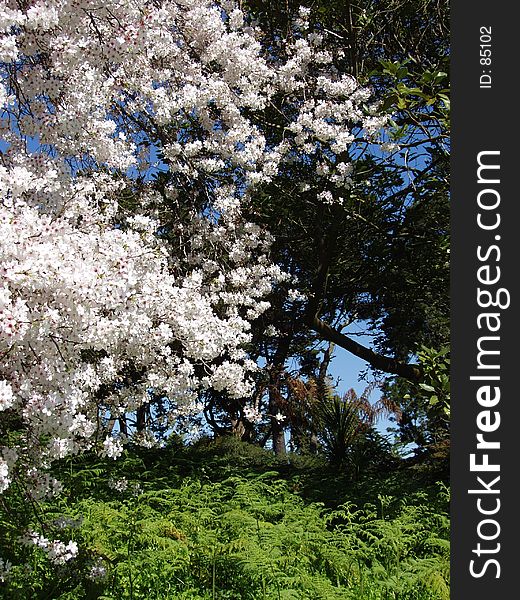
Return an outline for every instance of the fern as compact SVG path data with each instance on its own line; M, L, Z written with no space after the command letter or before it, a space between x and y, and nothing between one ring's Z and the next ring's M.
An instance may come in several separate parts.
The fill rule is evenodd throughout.
M52 567L39 550L16 546L16 534L5 514L0 521L0 531L5 541L5 557L17 564L9 581L0 588L0 596L13 600L180 600L447 600L449 587L449 524L446 488L421 488L411 492L408 474L403 474L401 483L379 480L380 492L371 493L373 482L350 490L326 479L328 473L287 468L261 452L234 443L219 448L213 462L208 459L206 446L183 451L182 455L155 455L158 464L152 465L149 455L126 457L119 464L82 460L66 465L62 474L74 493L44 506L43 520L49 521L63 515L76 520L82 516L80 526L55 532L60 539L76 539L82 551L74 564ZM125 477L128 481L127 490L117 493L107 485L107 473L110 478ZM101 565L107 573L95 582L89 578L94 565ZM38 529L40 519L28 513L23 524ZM331 485L343 500L335 505L326 494ZM242 463L237 467L233 452L238 448ZM372 502L360 501L364 493L372 498ZM318 495L328 502L314 500ZM22 564L32 565L30 572Z

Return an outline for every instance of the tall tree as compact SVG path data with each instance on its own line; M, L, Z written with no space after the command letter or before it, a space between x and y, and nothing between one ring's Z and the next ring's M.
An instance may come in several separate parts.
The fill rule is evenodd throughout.
M449 239L449 85L447 66L449 55L448 2L402 2L313 2L309 10L316 35L327 35L327 47L333 55L338 79L349 72L370 83L392 117L394 126L391 136L398 148L385 154L354 139L348 149L340 154L329 147L314 148L293 158L293 162L256 196L256 217L274 232L276 259L298 277L298 288L307 298L300 306L301 324L313 329L318 338L336 343L367 361L374 369L416 380L421 377L421 368L406 361L423 344L439 347L449 339L448 267ZM298 36L299 18L297 3L273 6L271 2L249 2L271 40L264 42L273 54L284 51L276 42L284 35ZM270 115L272 137L282 136L292 105L287 101L279 103ZM366 323L365 330L374 334L375 349L364 346L344 333L343 328L355 321Z

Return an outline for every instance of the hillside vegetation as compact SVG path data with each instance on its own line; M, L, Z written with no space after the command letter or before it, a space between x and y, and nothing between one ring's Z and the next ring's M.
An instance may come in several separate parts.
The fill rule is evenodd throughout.
M44 503L35 514L20 505L17 514L2 514L1 533L11 552L13 566L2 597L14 600L58 599L153 600L289 600L440 600L449 598L449 548L448 491L431 470L401 464L388 473L370 473L370 477L356 477L331 469L322 459L292 455L283 460L257 447L225 438L216 442L202 441L190 447L175 443L162 450L135 450L117 462L86 457L68 461L59 467L59 475L71 491L55 502ZM54 520L56 538L77 541L80 551L77 560L53 567L40 548L21 545L13 536L23 527L38 529L38 521ZM16 506L14 488L10 493L11 506Z

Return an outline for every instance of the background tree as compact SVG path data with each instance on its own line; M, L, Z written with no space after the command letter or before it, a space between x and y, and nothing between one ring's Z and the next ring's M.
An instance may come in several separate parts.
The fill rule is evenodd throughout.
M300 330L299 336L308 336L312 346L322 341L335 343L362 358L377 371L419 382L423 376L420 367L407 364L422 344L439 349L449 340L449 74L448 2L418 2L350 2L314 3L308 6L316 34L327 34L327 48L333 53L338 79L342 73L353 73L370 84L392 117L394 128L389 142L398 143L398 148L386 153L353 143L348 152L340 155L326 150L300 155L268 185L254 195L255 207L252 216L274 233L273 253L278 263L293 274L299 299L291 304L281 299L277 311L270 311L275 326L283 330L285 322ZM299 17L297 2L276 6L268 2L249 2L250 7L266 33L265 44L273 54L284 51L277 40L298 35ZM269 113L273 139L282 136L289 104L281 103ZM373 340L370 347L344 333L353 324ZM320 201L319 194L327 194L331 200L330 206Z

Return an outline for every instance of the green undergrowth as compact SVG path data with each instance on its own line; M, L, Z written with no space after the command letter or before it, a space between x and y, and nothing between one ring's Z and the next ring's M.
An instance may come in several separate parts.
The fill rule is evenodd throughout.
M449 600L449 551L448 488L420 471L401 466L393 472L355 479L332 471L320 459L291 456L282 460L256 447L225 440L218 443L205 442L188 448L173 444L165 449L132 451L116 462L85 457L62 464L59 475L67 491L37 515L12 490L10 500L20 521L3 511L0 524L4 557L14 564L6 583L0 584L0 596L12 600L50 599L171 600ZM50 538L76 541L80 549L78 558L63 565L52 565L41 550L16 543L21 528L29 526ZM67 525L53 532L42 529L41 523L68 517Z

